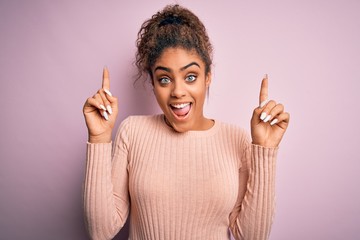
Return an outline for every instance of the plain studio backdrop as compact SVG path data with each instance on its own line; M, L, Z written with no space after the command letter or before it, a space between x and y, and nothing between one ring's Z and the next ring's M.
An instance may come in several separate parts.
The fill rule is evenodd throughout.
M359 185L360 159L359 154L360 118L359 97L360 79L360 1L309 1L183 1L177 2L191 9L205 23L214 47L213 81L205 108L208 117L240 125L250 131L249 122L253 108L257 106L260 81L266 72L269 76L269 96L282 103L291 114L291 123L280 147L277 169L276 188L277 207L270 240L301 240L305 239L324 240L360 240L360 196ZM0 0L0 94L1 98L0 155L0 240L23 239L87 239L83 221L82 192L85 164L87 132L82 113L83 102L100 88L103 65L109 67L111 79L111 92L119 98L119 115L116 128L126 116L134 114L155 114L160 112L150 86L133 86L135 43L138 30L143 22L166 5L176 1L148 1L10 1ZM115 239L126 239L126 227Z

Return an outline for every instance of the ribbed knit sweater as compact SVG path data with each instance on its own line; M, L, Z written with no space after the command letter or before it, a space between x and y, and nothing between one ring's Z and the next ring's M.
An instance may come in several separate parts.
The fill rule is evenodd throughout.
M229 228L236 239L255 240L268 239L274 212L275 167L277 148L266 148L251 144L247 132L235 126L216 121L211 129L204 131L190 131L183 133L176 132L165 123L163 114L153 116L130 116L122 122L117 133L114 143L87 144L87 154L86 175L84 185L84 201L85 221L91 239L111 239L117 234L130 214L130 240L187 240L191 239L202 240L221 240L230 239Z

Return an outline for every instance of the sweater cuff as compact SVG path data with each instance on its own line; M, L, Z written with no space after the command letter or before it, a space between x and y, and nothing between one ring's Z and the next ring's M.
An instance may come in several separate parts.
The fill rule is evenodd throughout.
M93 143L87 142L87 159L91 161L106 161L107 159L111 160L112 144L112 142L108 143Z
M108 143L92 143L88 141L87 140L87 145L112 145L112 141Z
M276 160L279 147L264 147L259 145L253 144L252 144L251 148L253 155L255 158L260 160L261 159L269 161L274 161Z
M273 155L276 156L278 151L279 147L265 147L260 145L254 144L252 142L251 147L253 151L255 151L259 152L260 151L264 151L268 152L268 153Z

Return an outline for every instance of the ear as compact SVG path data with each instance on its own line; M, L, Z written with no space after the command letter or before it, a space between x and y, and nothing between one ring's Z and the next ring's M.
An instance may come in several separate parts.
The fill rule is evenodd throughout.
M206 76L205 83L207 88L209 88L210 84L211 84L212 76L211 72L207 73Z

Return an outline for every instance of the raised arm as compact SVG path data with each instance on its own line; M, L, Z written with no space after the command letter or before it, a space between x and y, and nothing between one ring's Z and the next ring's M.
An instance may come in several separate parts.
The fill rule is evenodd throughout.
M117 113L117 99L111 95L109 90L110 86L110 82L108 70L104 68L102 88L92 97L87 100L83 108L86 123L88 128L89 138L87 145L87 153L85 177L83 193L85 224L91 239L112 239L125 223L129 213L129 208L127 158L128 154L126 124L122 124L119 130L113 147L111 141L111 134L115 121Z
M230 228L235 238L239 240L263 240L268 239L270 232L275 209L275 183L276 161L278 146L287 128L289 121L289 114L284 112L284 108L282 104L277 104L272 100L268 100L268 80L266 75L262 81L259 99L259 106L254 110L251 122L251 128L252 142L245 143L246 146L242 155L242 166L239 172L239 192L237 202L234 209L230 215Z

